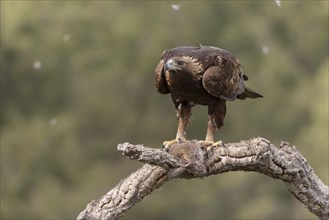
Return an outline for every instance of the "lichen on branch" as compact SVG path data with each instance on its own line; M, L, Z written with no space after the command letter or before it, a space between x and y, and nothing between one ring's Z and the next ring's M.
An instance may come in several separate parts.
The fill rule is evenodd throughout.
M237 143L229 143L210 148L206 146L203 141L185 141L172 145L169 150L152 148L126 143L118 145L118 149L124 155L131 159L146 163L143 167L133 173L123 180L115 187L102 197L89 203L86 208L79 215L77 219L82 220L91 220L98 219L107 220L118 219L129 209L167 181L173 178L196 178L209 176L231 171L252 171L261 173L276 179L281 179L286 185L289 191L313 213L321 219L329 219L329 189L316 175L306 160L297 150L294 146L290 146L288 142L282 142L278 149L267 140L263 138L253 138L249 140L244 140Z

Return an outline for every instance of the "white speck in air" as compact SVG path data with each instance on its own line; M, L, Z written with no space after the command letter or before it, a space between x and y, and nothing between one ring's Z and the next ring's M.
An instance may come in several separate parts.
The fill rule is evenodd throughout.
M69 34L65 34L63 37L63 41L66 42L70 40L70 35Z
M172 9L178 11L176 10L180 10L181 6L182 5L175 4L171 4L171 7Z
M268 54L269 52L270 51L268 46L267 45L263 45L262 48L262 53L264 54Z
M50 126L55 126L56 125L58 121L57 118L53 117L55 118L51 118L49 122Z
M33 63L33 65L34 69L38 70L39 69L43 66L42 65L41 61L37 60Z
M281 7L281 0L275 0L276 5L279 7Z

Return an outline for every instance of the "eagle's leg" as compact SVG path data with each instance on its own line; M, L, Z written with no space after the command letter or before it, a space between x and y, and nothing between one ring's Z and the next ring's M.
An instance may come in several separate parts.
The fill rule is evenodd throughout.
M208 142L212 144L214 141L214 134L217 128L217 127L213 119L213 115L208 114L208 122L207 131L206 135L205 142Z
M190 121L191 115L191 105L188 103L179 103L178 107L176 108L177 110L178 123L178 127L176 135L176 139L181 139L185 140L186 138L186 129Z
M177 103L175 102L176 109L177 113L178 121L178 127L176 135L176 137L174 140L168 141L163 142L163 146L166 148L169 148L172 144L179 143L186 140L186 129L190 121L191 115L191 110L192 106L191 104L187 102L183 102Z
M219 129L223 126L223 122L226 114L226 101L222 100L221 99L218 103L211 105L208 106L208 123L206 137L204 143L207 146L213 147L222 145L222 141L220 141L214 142L214 135L215 131Z

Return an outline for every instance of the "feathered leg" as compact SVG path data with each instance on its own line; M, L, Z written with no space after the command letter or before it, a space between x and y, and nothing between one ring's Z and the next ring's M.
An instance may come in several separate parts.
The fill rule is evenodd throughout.
M172 144L181 142L182 141L186 140L186 129L190 121L191 115L191 111L192 105L188 102L183 102L177 103L175 102L176 109L177 113L178 121L178 127L176 135L176 139L170 141L166 141L163 143L164 147L169 148Z
M186 129L190 121L191 115L191 105L188 103L180 103L176 109L177 110L178 122L178 127L176 135L176 139L181 139L185 140L186 138Z
M205 144L214 146L221 145L221 141L214 143L214 134L216 130L221 128L223 124L224 119L226 114L226 101L222 100L221 99L218 103L209 105L208 108L208 123L206 136L205 140Z

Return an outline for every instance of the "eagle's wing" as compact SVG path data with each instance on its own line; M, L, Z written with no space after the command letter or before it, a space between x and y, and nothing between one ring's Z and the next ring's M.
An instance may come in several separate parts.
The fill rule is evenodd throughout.
M156 87L159 93L166 94L170 92L166 81L165 78L163 66L164 66L164 60L162 59L157 66L155 70L155 79Z
M202 83L204 88L207 92L213 96L226 100L233 100L239 95L243 93L245 89L245 87L241 65L238 60L237 60L232 57L227 57L217 56L214 65L210 66L203 74Z

